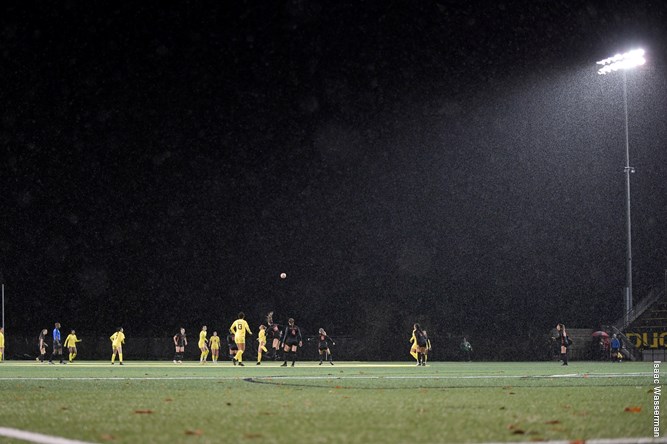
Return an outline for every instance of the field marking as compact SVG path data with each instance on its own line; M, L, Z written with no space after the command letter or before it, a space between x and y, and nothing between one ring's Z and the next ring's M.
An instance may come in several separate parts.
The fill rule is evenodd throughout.
M564 440L540 441L543 444L571 444L575 442L584 442L587 444L649 444L658 443L662 444L667 443L667 438L650 438L628 437L629 438L598 439ZM521 441L517 442L495 442L481 443L484 444L525 444L527 441Z
M73 440L65 438L26 431L18 429L0 427L0 436L36 443L47 444L93 444L88 442L77 440Z
M541 379L564 378L580 379L595 378L651 378L653 373L645 372L636 372L634 373L581 373L546 375L392 375L349 375L345 376L333 375L323 375L319 376L307 375L302 376L294 375L268 375L252 376L248 375L230 376L138 376L127 377L121 376L97 377L78 377L74 376L54 377L0 377L0 381L118 381L169 380L250 380L469 380L492 379Z

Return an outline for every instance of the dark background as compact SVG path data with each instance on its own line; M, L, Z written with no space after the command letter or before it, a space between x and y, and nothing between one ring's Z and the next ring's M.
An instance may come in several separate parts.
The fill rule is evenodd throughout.
M158 1L102 7L80 2L30 2L3 7L0 31L2 186L1 272L6 288L6 334L36 334L57 320L81 336L112 332L120 324L130 336L171 336L181 324L195 334L203 323L222 332L242 309L255 329L270 309L280 322L291 316L310 334L322 325L331 335L352 336L406 348L412 322L421 322L430 332L434 345L458 342L464 333L476 344L518 338L538 341L557 322L589 329L622 317L626 258L622 74L597 76L595 61L642 45L647 51L648 64L628 73L632 192L635 302L663 285L667 252L666 110L665 6L659 1L553 2L501 2L484 8L473 2L325 2L307 1L219 2L207 10L195 2L181 2L178 9Z

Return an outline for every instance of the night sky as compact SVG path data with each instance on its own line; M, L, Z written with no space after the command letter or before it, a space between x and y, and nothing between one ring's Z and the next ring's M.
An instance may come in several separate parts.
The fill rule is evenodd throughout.
M179 2L179 10L160 2L113 4L106 9L83 2L27 2L5 7L0 20L1 77L2 225L0 268L6 288L6 330L33 334L57 320L80 333L109 333L122 324L130 335L168 335L181 324L195 332L202 324L225 329L242 309L255 327L271 309L280 322L292 315L308 333L324 326L330 334L408 339L411 322L419 321L437 337L466 334L478 339L546 332L557 322L590 329L622 316L625 279L625 162L622 75L597 76L595 61L640 46L647 50L647 63L627 76L632 180L634 287L635 302L663 283L667 263L667 129L666 5L658 1L561 2L557 1L500 2L483 8L474 2L404 1L298 1L220 2L206 11L196 2Z

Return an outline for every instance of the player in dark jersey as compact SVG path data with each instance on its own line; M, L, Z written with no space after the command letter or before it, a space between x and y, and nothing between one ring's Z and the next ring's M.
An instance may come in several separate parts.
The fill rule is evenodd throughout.
M417 346L418 361L417 366L426 366L425 358L426 350L428 343L428 339L425 335L421 327L418 323L415 323L413 329L413 333L415 337Z
M318 365L322 365L323 361L323 358L327 357L330 364L334 365L330 349L329 344L336 345L332 338L329 337L324 329L320 328L318 332L318 349L320 360Z
M235 357L238 351L238 346L235 341L235 336L231 332L227 334L226 340L228 345L229 355L229 356L235 366L237 363Z
M272 352L270 356L267 357L270 359L277 360L279 359L278 354L282 337L282 327L278 324L274 323L273 318L273 312L270 312L267 316L267 330L266 328L267 336L267 343L271 344L271 348Z
M301 332L298 326L296 326L293 318L290 318L287 325L284 330L281 342L283 344L284 358L284 363L280 366L286 366L291 352L292 360L292 367L294 367L297 355L297 348L303 346Z
M38 346L40 355L36 360L43 363L45 362L46 350L46 349L48 345L46 341L47 335L48 335L48 331L47 329L43 329L40 333L39 338L38 337L39 344Z
M183 358L185 347L187 344L187 336L185 332L185 328L181 327L178 334L174 335L173 339L175 346L175 353L173 362L176 364L181 364Z

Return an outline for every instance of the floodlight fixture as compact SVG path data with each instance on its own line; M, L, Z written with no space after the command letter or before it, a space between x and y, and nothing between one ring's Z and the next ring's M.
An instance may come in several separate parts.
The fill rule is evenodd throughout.
M598 71L598 75L604 75L619 70L626 70L631 69L637 66L640 66L646 63L644 56L645 52L643 49L636 49L622 54L618 54L595 63L602 66Z
M628 107L627 90L627 75L626 71L646 63L644 56L646 52L642 49L637 49L621 54L617 54L611 57L595 62L602 67L597 71L599 75L605 75L616 71L621 70L623 74L623 100L625 127L625 147L626 161L624 170L626 178L626 227L627 231L626 268L625 307L624 324L624 328L627 327L632 320L630 314L632 310L633 304L632 263L632 244L631 211L630 174L635 172L634 167L630 166L629 139Z

